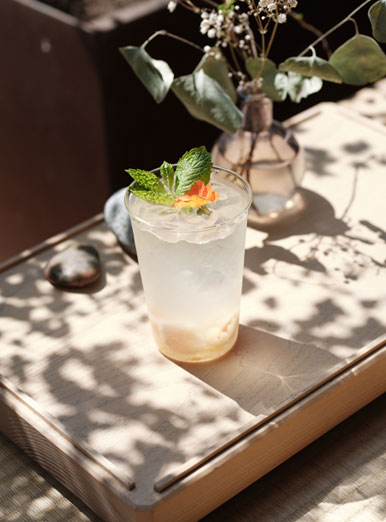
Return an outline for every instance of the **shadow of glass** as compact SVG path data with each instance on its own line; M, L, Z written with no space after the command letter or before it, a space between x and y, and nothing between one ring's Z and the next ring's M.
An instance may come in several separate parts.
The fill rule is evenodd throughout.
M244 325L240 325L239 336L234 349L225 357L215 362L197 365L191 364L180 364L180 366L221 393L236 401L238 405L246 411L255 415L268 415L284 407L303 396L314 387L320 383L340 361L336 356L311 344L305 344L281 338L269 333Z

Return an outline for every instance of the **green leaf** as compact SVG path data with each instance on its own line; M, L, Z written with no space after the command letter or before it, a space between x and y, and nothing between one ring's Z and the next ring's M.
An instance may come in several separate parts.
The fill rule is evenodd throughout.
M209 182L212 166L211 156L204 146L201 146L193 149L185 153L178 161L176 169L177 185L175 193L179 195L185 194L193 185L198 180L202 180L206 186Z
M246 61L246 68L251 77L251 78L262 77L262 84L261 89L266 95L274 101L282 101L286 98L288 89L288 78L286 74L281 73L278 71L274 62L268 59L258 58L248 58Z
M339 74L333 66L329 62L314 55L310 57L293 57L289 58L278 66L280 71L293 72L303 75L303 76L316 77L320 78L324 80L336 83L342 83L342 80Z
M166 96L172 84L174 77L173 73L169 66L166 62L159 60L153 60L143 47L127 46L119 49L126 60L130 65L137 76L148 90L155 100L158 103L162 102Z
M173 195L165 193L162 194L154 191L148 190L144 187L140 185L129 186L130 191L136 196L150 203L168 206L172 206L173 202L175 201L175 197Z
M235 4L237 0L228 0L227 2L220 4L219 3L218 10L224 12L228 14L233 11L234 11L234 4Z
M374 81L382 77L386 74L386 57L379 45L373 38L363 35L358 34L347 41L334 52L330 58L330 62L341 75L343 82L348 84L361 86Z
M236 106L231 99L218 82L209 77L202 69L198 72L175 79L172 85L173 92L184 105L190 114L197 119L205 121L226 132L233 133L237 131L241 125L243 118L242 112Z
M321 79L316 77L308 78L301 75L293 72L288 72L288 79L289 83L288 86L288 93L292 101L299 103L301 99L305 98L309 95L319 91L322 88L323 82Z
M210 52L205 54L196 68L194 72L202 70L210 77L218 82L234 103L236 102L237 98L236 90L232 81L228 74L229 72L226 62L219 48L213 48Z
M128 169L124 171L126 172L145 189L156 192L165 192L165 188L159 178L153 173L139 169Z
M375 39L382 43L386 43L386 0L379 0L369 8L368 14L372 27L372 33Z
M165 161L164 161L162 165L161 164L160 172L165 184L171 192L173 189L174 181L175 177L175 173L173 168L171 164Z

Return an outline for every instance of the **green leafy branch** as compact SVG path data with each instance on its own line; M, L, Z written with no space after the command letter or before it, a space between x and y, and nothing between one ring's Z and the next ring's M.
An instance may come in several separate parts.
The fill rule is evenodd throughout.
M265 23L256 10L254 17L261 40L259 44L253 40L249 29L250 51L237 47L236 31L232 32L227 43L233 63L225 57L219 46L212 46L209 51L183 38L164 31L158 31L139 47L127 46L119 50L158 104L162 102L170 90L178 98L193 117L213 125L221 130L232 133L236 132L242 124L243 116L236 104L237 98L236 89L230 76L241 81L237 87L242 88L244 75L241 71L241 61L249 78L249 88L257 93L259 89L274 101L283 101L288 95L294 103L321 89L324 81L361 86L386 76L386 56L377 42L386 43L386 0L365 0L332 28L320 35L297 56L289 58L277 66L268 56L278 29L278 15ZM174 38L194 47L205 54L192 73L176 78L167 62L153 59L144 48L156 37L162 35ZM356 25L355 35L335 50L327 60L317 56L315 46L353 17L356 13L372 1L368 14L372 30L372 36L360 34ZM221 5L210 0L209 5L216 8L218 14L225 18L233 15L238 0L229 0ZM182 5L197 13L201 12L192 1L176 0ZM269 24L273 21L274 25L270 37L266 36Z

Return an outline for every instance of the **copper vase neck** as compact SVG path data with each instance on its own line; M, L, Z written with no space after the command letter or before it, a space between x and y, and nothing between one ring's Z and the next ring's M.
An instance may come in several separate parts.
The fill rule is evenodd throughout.
M243 113L244 117L242 129L249 132L258 133L262 131L267 130L271 127L273 118L273 104L271 99L264 95L260 94L246 96L242 103L241 109Z

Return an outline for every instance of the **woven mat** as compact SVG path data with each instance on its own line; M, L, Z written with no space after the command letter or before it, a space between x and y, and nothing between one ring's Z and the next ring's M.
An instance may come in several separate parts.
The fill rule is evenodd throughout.
M36 465L13 444L1 434L0 436L0 522L7 522L90 522L100 522L97 518L38 466Z

